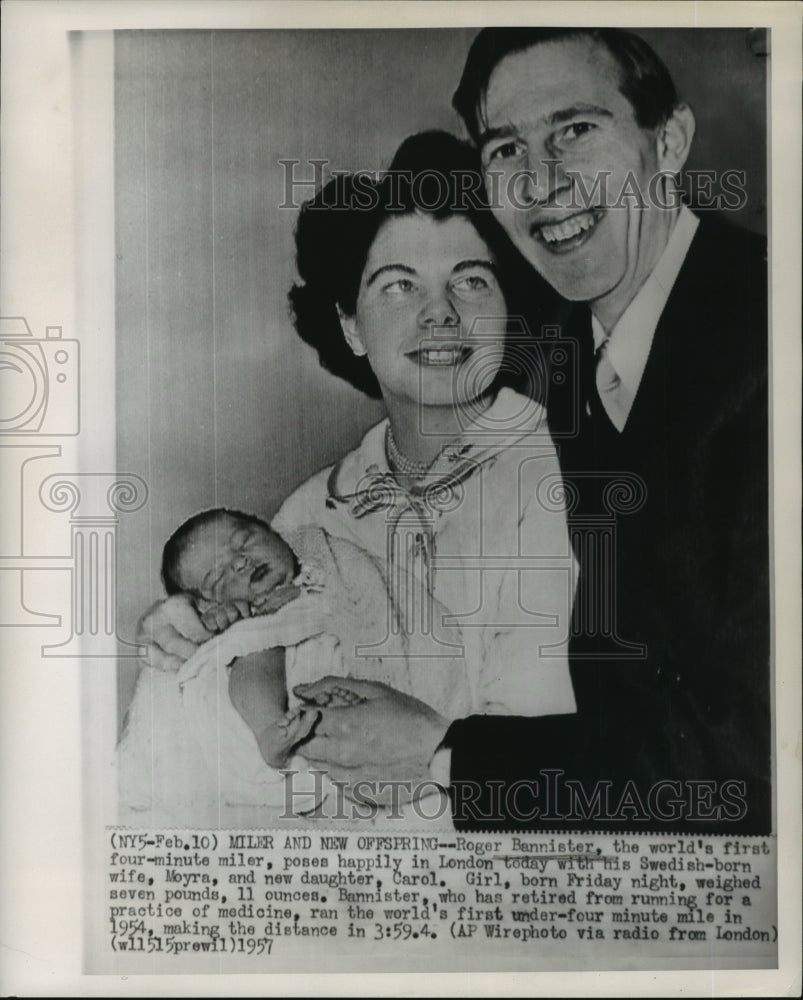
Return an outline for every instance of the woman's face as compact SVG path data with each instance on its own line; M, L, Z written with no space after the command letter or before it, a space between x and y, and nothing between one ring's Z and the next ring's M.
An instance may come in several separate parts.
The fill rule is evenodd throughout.
M499 370L503 356L507 309L496 275L494 259L487 245L466 217L450 216L440 222L427 214L412 213L388 219L379 230L369 252L362 275L354 317L341 317L344 333L356 354L366 354L389 407L396 400L431 406L446 406L470 402L483 395Z

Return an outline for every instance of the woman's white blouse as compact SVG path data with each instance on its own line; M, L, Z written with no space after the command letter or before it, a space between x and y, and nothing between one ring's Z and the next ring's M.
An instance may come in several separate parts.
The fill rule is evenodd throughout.
M489 408L468 424L459 442L445 451L415 494L401 490L389 471L385 450L386 419L370 430L358 447L337 464L314 475L285 500L272 525L282 535L304 524L317 524L332 535L348 539L391 565L400 565L420 582L419 593L402 595L412 627L431 636L433 653L444 651L437 635L442 623L427 621L428 592L455 616L444 624L460 625L463 648L455 652L464 658L475 713L534 715L569 713L576 710L568 667L567 646L577 569L569 539L558 460L541 405L506 388Z

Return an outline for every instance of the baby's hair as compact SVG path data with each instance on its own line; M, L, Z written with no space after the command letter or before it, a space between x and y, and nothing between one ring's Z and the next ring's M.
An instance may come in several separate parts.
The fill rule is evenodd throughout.
M270 530L269 525L263 520L254 515L230 508L219 507L203 511L194 515L180 525L165 544L162 557L161 576L166 591L169 596L184 592L179 580L179 567L191 535L196 530L212 523L223 516L227 515L240 521Z

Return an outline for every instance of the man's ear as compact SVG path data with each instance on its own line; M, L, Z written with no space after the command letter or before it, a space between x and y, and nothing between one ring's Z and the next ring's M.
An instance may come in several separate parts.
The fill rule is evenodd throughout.
M356 317L346 315L339 305L336 308L343 333L347 343L355 356L361 357L366 355L366 350L359 333L357 327Z
M695 120L692 110L685 104L680 104L674 109L673 113L658 131L657 140L657 149L659 166L661 170L677 173L683 168L689 153L695 131Z

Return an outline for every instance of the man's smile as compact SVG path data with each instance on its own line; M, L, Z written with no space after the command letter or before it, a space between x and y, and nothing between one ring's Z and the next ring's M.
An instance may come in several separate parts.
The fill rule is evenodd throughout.
M584 210L556 221L533 223L530 227L530 235L536 239L551 252L559 254L572 251L581 246L588 240L595 230L598 223L604 214L604 210L599 208Z

